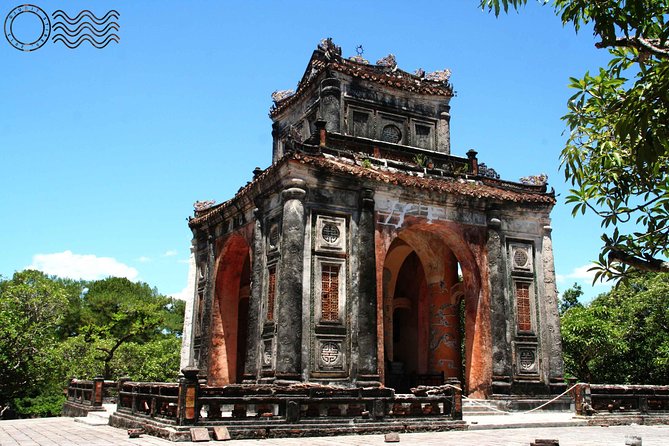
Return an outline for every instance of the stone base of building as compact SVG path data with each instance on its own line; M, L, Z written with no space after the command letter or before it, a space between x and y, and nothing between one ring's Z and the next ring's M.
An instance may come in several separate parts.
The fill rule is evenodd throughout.
M554 397L561 394L567 390L567 385L562 379L553 381L548 384L538 380L528 380L516 379L512 381L510 378L502 377L494 377L492 385L493 396L500 396L545 397Z
M587 420L589 426L616 426L636 424L639 425L669 425L669 414L664 413L650 414L631 413L621 414L605 414L597 414L590 416L577 416L574 418Z
M462 402L459 388L453 385L435 386L420 386L411 394L396 395L391 388L346 388L307 383L288 386L266 385L231 385L220 387L201 386L194 380L182 379L181 383L142 383L126 382L122 384L117 411L109 417L111 426L129 429L142 429L148 434L175 441L191 441L191 427L206 428L213 432L214 427L225 426L233 439L244 439L307 436L319 436L397 432L441 431L467 428L462 419Z
M529 397L531 396L505 396L495 395L489 401L494 404L498 409L509 412L514 412L527 411L538 408L545 404L540 410L545 411L566 411L573 410L573 399L569 396L563 396L553 401L555 397L550 395Z
M260 439L269 438L327 436L361 434L383 434L391 432L405 433L418 432L433 432L455 430L467 430L465 421L434 418L430 419L424 417L394 418L389 417L382 420L372 420L359 418L347 419L302 420L298 423L258 419L229 422L220 422L213 424L200 424L189 426L175 426L163 421L152 420L139 416L117 412L110 417L110 426L127 429L142 428L147 434L174 441L191 441L191 435L190 428L195 427L206 427L213 439L213 429L217 426L225 426L228 430L232 439Z

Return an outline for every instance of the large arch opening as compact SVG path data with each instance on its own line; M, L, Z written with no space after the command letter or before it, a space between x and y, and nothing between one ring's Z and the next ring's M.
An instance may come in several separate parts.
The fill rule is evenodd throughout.
M445 379L458 378L469 395L481 397L488 395L492 377L489 301L486 291L482 289L480 272L476 256L455 225L418 223L398 232L388 247L383 267L383 345L385 365L385 384L403 393L412 385L420 384L421 378L429 378L442 373Z
M248 315L251 275L250 270L250 249L245 239L239 235L233 235L224 242L217 259L214 292L212 323L212 335L208 378L209 384L217 386L241 382L244 369L248 329Z

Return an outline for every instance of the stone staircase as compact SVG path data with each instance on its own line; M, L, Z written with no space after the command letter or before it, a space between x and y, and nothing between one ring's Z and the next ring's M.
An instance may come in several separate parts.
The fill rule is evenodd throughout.
M477 416L488 415L493 416L497 415L500 416L509 415L509 413L499 408L495 401L491 400L463 398L462 408L463 414L463 418L470 416Z
M90 411L86 417L75 417L73 421L93 426L108 425L110 415L116 411L116 404L103 404L104 411Z

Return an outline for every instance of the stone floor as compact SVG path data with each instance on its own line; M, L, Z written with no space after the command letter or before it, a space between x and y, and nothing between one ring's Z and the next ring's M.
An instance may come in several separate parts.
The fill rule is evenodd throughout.
M501 416L473 417L465 421L471 422L471 431L432 433L400 434L400 444L427 446L459 445L468 446L527 446L537 438L559 439L560 446L583 445L625 445L627 436L641 436L643 446L669 445L669 426L641 426L591 427L575 425L569 414L539 414L531 415L514 414ZM0 421L0 446L63 446L67 445L96 446L136 445L159 446L176 445L168 441L145 435L138 439L129 439L126 431L108 426L93 426L75 421L71 418L50 418L44 419ZM352 436L255 440L238 440L227 443L232 445L283 446L332 446L337 445L370 446L386 444L382 435ZM562 427L547 427L555 423ZM195 443L175 443L181 445Z

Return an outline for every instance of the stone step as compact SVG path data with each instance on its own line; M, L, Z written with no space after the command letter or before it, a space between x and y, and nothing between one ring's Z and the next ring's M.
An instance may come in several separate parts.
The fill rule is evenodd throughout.
M89 412L86 417L75 417L73 421L77 422L92 426L109 425L109 420L110 414L115 411L116 405L104 405L104 411L95 411Z
M90 414L86 417L75 417L73 421L77 422L92 426L100 426L109 424L109 417L97 416L91 416Z
M462 409L463 415L471 416L476 415L506 415L509 413L502 410L496 405L494 401L486 400L463 399Z

